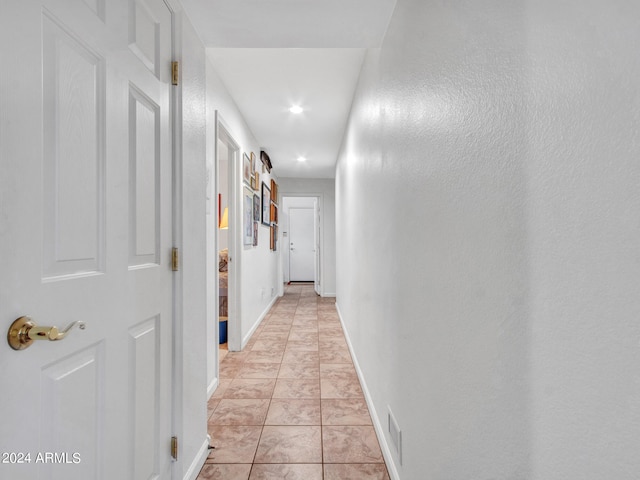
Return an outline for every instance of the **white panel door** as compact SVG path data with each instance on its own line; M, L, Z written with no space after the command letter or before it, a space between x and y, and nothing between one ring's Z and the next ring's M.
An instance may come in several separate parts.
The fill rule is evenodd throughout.
M3 1L0 7L3 73L0 80L0 326L6 331L15 319L28 314L39 326L64 327L72 321L85 321L86 330L73 329L61 341L36 340L26 349L14 351L4 339L0 346L0 403L4 413L0 428L0 452L10 454L0 459L0 479L170 479L171 383L173 309L170 255L172 244L172 179L170 99L171 13L161 0L36 0L32 1Z
M315 250L314 241L315 237L314 226L314 220L315 214L313 208L289 208L289 242L290 254L289 275L290 281L307 281L312 282L315 278Z

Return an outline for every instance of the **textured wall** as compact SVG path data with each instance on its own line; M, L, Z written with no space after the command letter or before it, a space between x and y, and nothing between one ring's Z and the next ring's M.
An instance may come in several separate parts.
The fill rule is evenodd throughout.
M625 1L494 1L490 2L399 0L382 48L367 53L336 173L338 304L377 414L386 430L386 409L389 404L403 429L403 463L394 462L402 479L631 479L640 476L640 461L633 450L640 442L640 360L638 316L640 221L638 141L638 56L637 2Z

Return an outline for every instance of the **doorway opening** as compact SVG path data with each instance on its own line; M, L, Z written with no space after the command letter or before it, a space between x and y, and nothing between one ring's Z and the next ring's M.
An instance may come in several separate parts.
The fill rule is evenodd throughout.
M283 280L285 284L294 283L313 283L316 294L321 295L322 288L320 263L321 249L321 226L320 217L321 195L317 194L307 195L295 195L283 194L282 207L282 262Z
M207 202L208 220L207 251L209 256L207 274L208 313L207 317L211 326L207 344L209 379L209 396L214 392L219 380L219 364L228 351L238 349L240 332L239 291L239 269L236 261L237 243L239 237L237 215L238 210L236 182L240 156L240 148L216 110L215 121L215 146L214 163L208 167L208 176L216 179L211 182L211 192Z

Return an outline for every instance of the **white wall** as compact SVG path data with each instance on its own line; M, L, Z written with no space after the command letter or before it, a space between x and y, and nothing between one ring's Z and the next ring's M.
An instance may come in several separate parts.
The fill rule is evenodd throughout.
M368 51L336 172L338 306L377 416L385 429L388 404L402 427L403 463L395 455L392 467L402 479L637 479L640 472L640 376L639 267L640 223L639 60L635 47L640 39L640 4L631 1L525 0L510 2L426 2L422 0L399 0L382 48Z
M279 252L272 252L269 247L269 227L259 225L259 235L258 246L241 246L239 258L233 259L239 263L241 272L241 340L243 345L247 342L250 336L277 297L277 271L279 259ZM254 152L258 158L260 150L256 140L212 64L207 59L207 157L213 159L216 142L215 135L215 110L219 112L234 139L240 145L240 162L236 167L240 173L242 153ZM229 224L242 225L242 198L244 186L238 185L236 202L238 206L235 217L229 219ZM212 338L218 326L215 317L215 308L211 308L208 317ZM211 242L208 246L208 261L217 263L217 250ZM260 181L270 184L271 175L260 170ZM230 317L228 328L231 330L234 319ZM218 288L214 285L208 289L214 293ZM217 345L213 345L216 352L211 352L212 356L217 354ZM261 162L257 159L257 168L261 169Z
M321 279L321 296L336 296L336 258L335 201L335 179L280 178L279 183L279 189L281 197L289 195L319 195L321 199L320 207L321 221ZM280 246L285 244L280 233Z

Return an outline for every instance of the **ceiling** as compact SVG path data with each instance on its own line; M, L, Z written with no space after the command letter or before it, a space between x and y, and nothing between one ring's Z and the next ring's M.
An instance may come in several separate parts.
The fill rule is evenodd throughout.
M181 0L186 12L207 48L207 54L260 145L270 156L275 174L280 177L327 178L334 176L334 169L366 48L380 46L397 0ZM302 114L292 114L288 109L295 104L304 108ZM306 162L296 160L302 156Z

